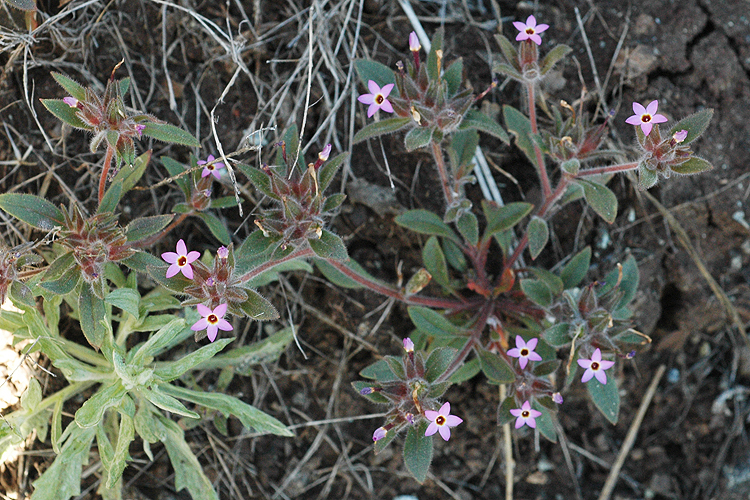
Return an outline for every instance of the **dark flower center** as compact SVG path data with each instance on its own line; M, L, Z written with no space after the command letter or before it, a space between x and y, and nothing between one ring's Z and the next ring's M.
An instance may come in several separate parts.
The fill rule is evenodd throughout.
M529 355L529 350L525 348L523 350L522 348L520 352L521 356L525 357Z
M210 314L207 318L208 323L213 324L217 323L218 321L218 319L216 315L214 314Z
M597 370L601 367L600 366L598 362L592 362L590 366L591 369L593 370Z
M177 261L178 266L182 267L186 265L187 264L187 260L186 256L180 256Z
M535 30L532 28L527 28L526 30L526 34L528 35L532 35L535 34Z
M215 166L214 164L210 164L206 166L207 169L211 171L214 170Z
M522 411L521 416L524 418L528 418L530 414L531 413L527 410L523 410L525 411Z
M446 420L444 416L441 415L436 418L435 423L440 426L444 425L446 422Z
M374 101L379 105L380 105L384 102L385 98L380 94L379 94L375 97Z
M643 123L647 123L651 121L652 117L650 115L646 114L642 116L641 119Z

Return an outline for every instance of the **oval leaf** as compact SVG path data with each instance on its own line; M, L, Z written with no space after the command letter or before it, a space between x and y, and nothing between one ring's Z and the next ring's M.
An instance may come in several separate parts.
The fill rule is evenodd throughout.
M577 182L583 187L584 193L584 197L591 208L607 222L611 224L615 221L617 213L618 202L616 197L612 191L604 185L596 183L583 179L578 179Z
M38 196L27 194L7 193L0 195L0 208L9 214L32 226L42 230L49 231L58 226L63 226L64 222L64 215L52 203Z
M530 221L527 228L529 245L529 249L532 259L536 259L548 242L549 234L548 224L542 219L535 216Z
M146 122L142 131L142 135L154 138L163 142L181 144L187 146L200 148L200 142L191 134L173 125L164 123L156 123Z

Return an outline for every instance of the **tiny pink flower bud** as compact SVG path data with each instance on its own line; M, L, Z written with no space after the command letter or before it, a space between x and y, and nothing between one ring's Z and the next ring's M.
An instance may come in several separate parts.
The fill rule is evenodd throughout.
M430 436L439 431L440 435L445 441L449 441L451 435L450 428L459 425L464 421L460 418L450 414L450 403L446 402L442 406L439 411L425 410L425 417L431 422L425 432L425 436Z
M557 392L552 395L552 399L554 403L559 404L557 405L563 404L563 399L562 395L558 392Z
M76 108L78 107L78 103L79 101L75 98L70 96L62 98L64 99L62 100L71 107Z
M546 24L541 24L537 25L535 17L531 15L527 18L526 23L518 22L519 21L513 22L514 27L520 32L516 37L516 41L530 40L541 46L542 40L539 34L545 31L550 27Z
M626 119L626 123L637 126L640 126L645 136L648 136L652 128L654 123L663 123L668 121L666 117L660 114L656 114L658 107L658 100L654 100L645 107L636 102L633 102L633 109L634 115Z
M166 252L161 255L162 259L172 265L167 269L166 278L170 278L181 272L187 279L193 279L193 272L192 267L190 264L200 257L200 253L196 251L187 252L187 248L183 239L180 239L177 244L176 247L177 252Z
M408 338L403 339L403 345L406 352L413 352L414 348L414 344L412 340L411 339L407 337Z
M227 259L229 254L228 249L224 246L222 246L217 249L217 256L221 259Z
M146 126L142 124L137 124L135 127L137 133L139 138L143 137L142 136L142 133Z
M360 392L361 395L367 395L372 393L373 392L373 388L371 387L366 387L360 390Z
M380 109L388 113L393 113L394 111L390 102L387 98L395 85L393 84L387 84L381 88L376 82L370 80L368 83L369 94L363 94L358 97L359 102L369 105L368 112L368 118L373 116Z
M418 35L414 31L410 33L409 38L409 47L412 52L418 52L422 47L419 41Z
M227 320L223 319L228 307L227 303L222 303L212 310L208 307L202 304L197 305L198 312L201 314L202 318L191 327L191 330L196 331L207 330L208 339L212 342L216 339L218 330L229 331L233 330L232 326Z
M525 369L528 361L541 361L542 359L540 355L534 351L538 342L538 338L532 338L526 343L521 336L517 335L516 338L516 348L510 349L507 353L509 356L519 358L519 362L521 369Z
M673 135L673 140L678 144L683 142L686 138L688 134L688 130L680 130Z
M594 377L602 384L606 384L607 382L605 371L615 365L614 361L602 360L602 355L601 350L597 348L590 359L580 359L577 361L580 366L586 369L581 382L586 383Z
M214 286L215 282L215 280L211 277L209 277L206 281L206 285L210 287Z
M377 442L379 440L385 437L387 433L387 431L384 427L380 427L374 431L373 436L373 441Z
M535 419L541 415L542 412L532 409L529 401L525 401L520 409L511 409L510 412L513 416L517 417L515 425L515 428L518 429L526 425L532 428L536 428L536 424Z
M319 154L318 156L319 160L323 161L323 162L327 161L329 157L332 150L332 146L331 144L327 144Z
M413 425L415 424L415 416L411 413L406 413L405 417L408 422Z

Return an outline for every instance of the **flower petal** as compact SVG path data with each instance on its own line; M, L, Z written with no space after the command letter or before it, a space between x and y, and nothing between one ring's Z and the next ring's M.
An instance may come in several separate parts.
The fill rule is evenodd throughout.
M510 412L513 416L518 417L522 414L523 410L519 409L511 409Z
M373 102L369 107L368 110L368 118L373 116L380 108L380 106L376 103Z
M376 95L381 92L381 88L379 86L375 81L369 79L368 84L368 88L371 94Z
M223 303L219 305L213 310L213 314L217 315L219 317L223 317L226 313L228 307L228 303Z
M439 426L433 422L428 427L425 433L425 436L431 436L435 434L438 430Z
M528 38L538 45L541 45L542 41L541 37L537 34L536 33L529 35L529 37Z
M394 87L395 84L388 84L386 85L380 89L380 92L384 98L388 97L388 96Z
M176 247L177 253L182 256L187 254L187 250L186 245L183 239L180 239L177 244Z
M528 417L525 422L528 426L532 428L536 428L536 423L534 418L532 417Z
M462 423L463 419L454 415L450 415L446 416L446 422L447 426L454 427Z
M206 317L210 315L213 311L208 307L203 304L198 304L197 306L197 310L201 316Z
M515 429L518 429L522 427L526 423L525 419L519 416L520 417L516 419L515 425Z
M653 100L653 101L649 103L646 109L646 112L651 115L656 114L656 112L658 108L658 100Z
M444 441L448 441L450 438L451 432L449 427L447 426L442 426L439 428L439 432Z
M625 120L627 122L626 123L637 126L641 124L641 116L639 115L633 115L631 116Z
M549 28L549 25L545 24L538 24L534 29L536 34L538 34L545 31Z
M395 111L394 110L389 100L385 99L383 103L382 103L380 107L384 112L392 113Z
M161 254L162 259L166 261L168 263L172 264L176 263L176 262L179 257L178 253L172 252L166 252Z
M530 15L527 19L525 24L527 28L532 28L532 29L536 27L536 20L534 16L532 15Z
M536 337L531 339L526 343L526 347L530 350L534 350L536 347L538 343L538 337L537 339Z
M528 362L528 358L526 357L520 357L519 360L519 364L521 368L521 369L525 369L526 366Z
M189 264L180 268L181 271L183 275L187 278L192 280L194 276L192 268Z
M528 357L529 360L534 361L541 361L542 359L542 358L539 354L535 352L531 352Z
M201 255L200 252L196 251L192 251L186 254L187 263L191 263L198 259Z
M599 370L595 372L595 376L598 381L604 385L606 385L607 381L606 373L602 370Z
M541 412L537 410L531 409L530 412L531 417L534 418L540 417L542 413Z
M602 357L601 351L598 347L594 352L591 358L592 361L596 361L597 362L601 361Z
M650 123L643 123L641 124L641 128L645 136L647 136L649 135L651 131L653 126L652 123L648 122Z
M441 407L439 411L439 414L444 416L448 416L450 413L450 404L449 402L445 402Z
M208 327L208 323L206 319L202 318L196 322L191 328L191 330L196 331L200 331L205 329Z
M372 94L363 94L358 97L358 101L364 104L368 105L373 103L374 101L374 97L376 97Z
M656 114L652 116L651 123L663 123L668 121L668 120L664 115L658 114Z
M174 276L179 273L181 268L175 263L173 263L168 269L166 273L166 278L170 278Z
M589 369L592 362L591 360L587 359L578 359L577 362L579 366L585 369Z
M594 371L590 368L586 370L582 378L582 383L585 383L592 379L594 375Z
M208 339L212 342L216 339L218 332L218 328L214 325L208 325L207 330L207 335Z
M528 400L524 402L521 408L522 410L527 411L531 409L531 406L529 401Z
M512 23L514 27L521 32L525 32L526 28L526 24L523 24L525 23L518 21L516 21Z
M635 102L634 101L632 105L634 114L639 116L644 114L647 113L646 108L639 103Z
M523 41L529 39L529 36L523 31L521 31L516 37L515 41Z
M439 414L438 412L431 410L425 410L425 417L429 420L434 421L437 417Z
M231 324L226 320L224 319L220 319L216 326L220 329L224 331L229 331L233 330L233 328Z

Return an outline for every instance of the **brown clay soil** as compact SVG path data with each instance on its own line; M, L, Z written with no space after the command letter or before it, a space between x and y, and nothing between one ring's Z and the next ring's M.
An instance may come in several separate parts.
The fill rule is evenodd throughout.
M611 226L577 204L551 220L552 238L542 263L550 264L590 244L595 251L590 279L600 277L630 253L637 259L641 277L634 325L654 341L631 361L618 364L623 409L614 427L598 414L579 385L573 385L559 414L570 452L570 469L560 444L534 440L533 433L515 433L515 499L576 499L576 482L584 499L597 499L648 386L661 365L666 369L622 469L612 499L744 499L750 497L750 450L747 431L750 412L750 348L738 327L750 321L750 226L744 209L750 192L747 164L750 146L750 5L746 0L635 0L631 2L557 0L550 2L497 3L510 36L510 19L524 19L532 13L551 26L541 50L563 42L575 50L544 87L548 99L596 104L598 80L608 107L615 110L609 140L633 151L633 129L624 123L632 103L659 99L659 110L673 120L707 107L715 110L713 122L694 149L717 167L707 174L661 181L649 194L672 214L669 221L631 179L620 177L609 183L619 197L620 213ZM101 153L91 154L81 133L62 129L37 101L41 97L63 97L48 72L61 71L89 84L105 81L115 64L125 58L121 74L133 77L137 107L196 132L207 152L216 151L209 125L209 112L229 88L217 110L217 132L227 150L236 147L247 132L271 123L281 131L291 122L301 124L305 87L308 5L304 1L183 1L184 11L146 0L73 1L61 9L56 0L38 1L46 17L82 6L36 38L0 34L0 190L40 193L59 203L74 198L92 209ZM399 352L400 340L412 330L405 308L369 293L336 289L317 275L292 274L263 292L299 324L299 347L292 345L277 362L258 368L251 377L236 378L228 390L291 425L314 421L324 422L295 428L296 438L245 437L238 421L230 420L229 437L221 436L209 421L187 432L188 440L223 498L387 498L406 493L421 499L503 499L505 487L501 429L496 425L498 390L479 377L445 395L465 420L448 443L436 439L430 478L421 486L406 474L398 445L375 457L370 436L381 421L376 417L350 420L382 411L356 394L349 384L379 355ZM353 257L377 277L394 281L399 260L408 274L417 266L421 239L395 226L392 216L404 207L438 207L441 200L428 155L406 153L397 137L354 147L346 182L350 198L332 224ZM321 15L343 5L334 18L314 25L319 37L305 141L321 130L308 156L330 141L339 152L349 148L350 131L362 127L363 108L352 125L349 94L337 103L350 66L344 50L331 57L345 18L348 38L359 35L360 52L391 66L407 52L408 22L396 0L336 1L315 2ZM496 62L500 52L494 40L496 13L490 0L413 2L427 32L432 34L444 20L447 58L464 57L470 83L480 92L492 81L488 52ZM125 471L126 499L184 499L187 492L173 492L173 473L163 449L155 446L152 463L134 442L131 466ZM517 151L484 137L481 144L491 160L505 171L494 173L506 201L535 198L536 177ZM50 444L36 442L20 461L2 466L3 498L26 498L32 482L50 463ZM174 189L132 192L126 199L122 218L166 212L178 198ZM233 209L221 214L238 242L252 230L254 200L247 200L244 219ZM187 221L178 232L195 247L217 247L199 221ZM520 89L513 83L485 98L487 111L519 102ZM185 148L141 144L185 162ZM96 498L97 474L86 475L82 498ZM140 185L148 186L164 177L155 160ZM264 329L251 326L243 338L248 342L264 337ZM245 44L236 48L216 34L220 28ZM579 8L596 74L575 16ZM199 24L191 10L216 23L217 30ZM384 151L396 186L395 195L388 187ZM209 391L218 374L206 372L200 380ZM12 21L0 10L0 24L8 31ZM474 185L468 192L477 204L482 194ZM16 242L4 218L3 237Z

